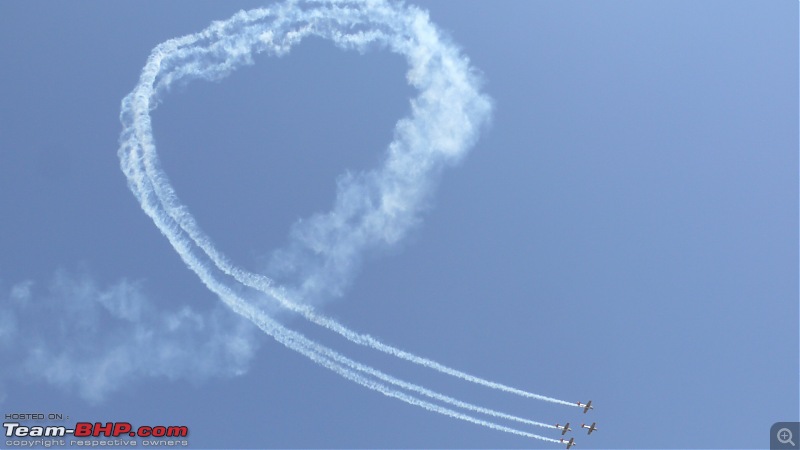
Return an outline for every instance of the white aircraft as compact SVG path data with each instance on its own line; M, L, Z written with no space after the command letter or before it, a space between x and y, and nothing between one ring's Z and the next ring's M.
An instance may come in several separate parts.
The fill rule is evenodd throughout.
M592 402L590 399L587 404L584 404L579 401L578 400L577 405L580 407L584 407L583 412L586 413L591 409L593 410L592 403Z
M572 438L568 441L563 440L565 439L560 439L560 443L565 444L566 444L566 449L570 449L573 445L577 445L574 440L574 438Z
M596 422L592 422L591 426L585 424L581 424L581 427L589 430L588 433L589 435L594 431L598 429L596 426Z
M566 423L566 424L562 426L558 424L555 425L556 428L562 430L562 435L565 435L567 431L572 431L572 430L569 426L569 422Z

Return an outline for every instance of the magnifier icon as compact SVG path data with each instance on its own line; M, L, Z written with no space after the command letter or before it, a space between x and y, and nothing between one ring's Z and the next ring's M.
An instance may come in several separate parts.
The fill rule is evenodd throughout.
M794 447L796 446L792 439L793 435L790 429L786 428L781 428L777 433L776 437L778 441L782 444L790 444Z

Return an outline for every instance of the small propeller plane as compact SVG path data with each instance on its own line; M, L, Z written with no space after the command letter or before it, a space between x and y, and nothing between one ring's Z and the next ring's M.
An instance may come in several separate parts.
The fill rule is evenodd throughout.
M589 430L588 432L589 436L592 432L597 430L598 429L596 426L596 422L592 422L591 426L585 424L581 424L581 427Z
M577 445L574 440L574 438L572 438L568 441L563 440L565 439L560 439L560 443L565 444L566 444L566 449L570 449L572 446Z
M573 431L572 430L569 426L569 422L566 423L566 424L562 426L558 424L555 425L556 428L562 430L561 434L564 435L569 431Z
M593 411L592 402L593 401L589 400L588 403L584 404L579 401L578 400L577 404L579 407L583 407L583 413L587 413L591 408Z

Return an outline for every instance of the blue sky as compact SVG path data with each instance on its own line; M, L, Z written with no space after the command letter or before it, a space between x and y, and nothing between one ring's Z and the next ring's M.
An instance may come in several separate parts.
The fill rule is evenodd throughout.
M418 1L483 74L483 91L495 101L491 123L464 161L444 172L422 220L398 246L369 255L340 297L323 302L321 310L354 329L467 372L533 392L570 401L593 399L598 409L583 417L577 409L516 397L474 386L357 347L286 314L282 322L358 360L464 400L547 423L597 421L601 430L589 437L574 431L581 448L752 448L765 446L772 422L798 419L798 7L796 2L476 2ZM189 271L129 192L117 158L120 100L131 91L152 48L166 39L194 32L262 2L5 2L0 2L3 109L0 130L0 202L4 207L0 265L0 336L2 412L62 412L76 420L189 425L193 447L342 448L529 448L540 443L424 411L355 385L278 344L229 311ZM274 248L286 246L293 222L331 208L338 176L379 166L397 120L408 114L414 90L406 84L404 59L388 52L347 53L320 39L309 39L283 58L262 57L218 83L194 82L167 95L152 117L161 160L174 188L221 250L244 268L263 271ZM557 432L529 430L556 438Z

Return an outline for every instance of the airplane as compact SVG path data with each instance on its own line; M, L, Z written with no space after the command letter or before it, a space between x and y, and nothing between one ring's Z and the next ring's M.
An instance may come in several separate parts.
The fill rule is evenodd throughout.
M573 445L578 445L574 442L574 438L572 438L568 441L563 440L565 439L560 439L560 443L565 444L566 444L566 449L570 449Z
M563 426L558 425L560 424L556 424L555 427L562 430L562 435L565 435L567 431L572 431L572 430L569 426L569 422L568 422Z
M586 413L591 409L593 410L592 403L592 402L590 399L587 404L584 404L579 401L578 400L577 405L580 407L584 407L583 412Z
M598 429L596 426L596 422L594 422L590 425L592 426L589 426L585 424L581 424L581 427L589 430L588 433L589 435L594 431Z

